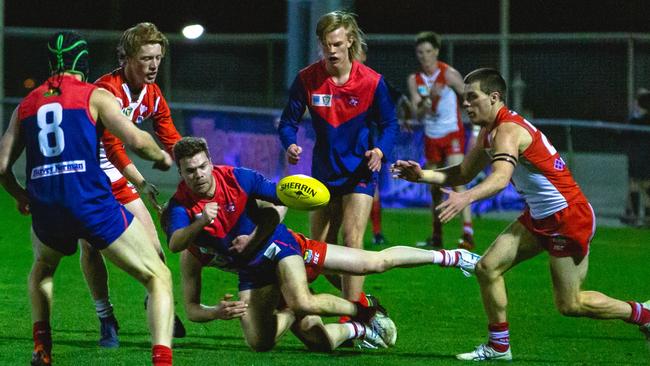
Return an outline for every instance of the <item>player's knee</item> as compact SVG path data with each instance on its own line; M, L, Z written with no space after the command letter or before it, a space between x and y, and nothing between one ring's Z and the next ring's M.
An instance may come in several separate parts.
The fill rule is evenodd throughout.
M382 273L386 271L391 268L392 261L386 256L380 252L378 253L373 253L368 256L364 264L364 269L365 269L364 273Z
M481 259L476 265L475 270L475 274L480 281L489 281L499 276L499 274L494 266L491 266L489 262Z

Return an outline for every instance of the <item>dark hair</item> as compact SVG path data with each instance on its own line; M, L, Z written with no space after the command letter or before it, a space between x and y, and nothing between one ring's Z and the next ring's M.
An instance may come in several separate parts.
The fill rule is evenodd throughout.
M207 142L204 138L198 137L186 136L177 142L173 147L174 158L177 165L179 165L179 161L184 158L192 157L201 152L204 152L209 159L210 155Z
M497 92L500 94L500 98L502 102L506 103L507 88L505 80L503 78L497 70L490 68L481 68L473 71L466 75L464 79L464 84L471 84L475 82L479 82L480 90L488 95L493 92Z
M55 34L47 41L48 59L50 70L52 75L59 74L66 72L80 75L85 82L89 73L89 56L87 43L78 33L71 31L62 31Z
M415 42L415 46L417 47L419 45L423 43L428 42L436 49L440 49L441 45L441 39L440 35L434 32L430 31L425 31L417 34Z

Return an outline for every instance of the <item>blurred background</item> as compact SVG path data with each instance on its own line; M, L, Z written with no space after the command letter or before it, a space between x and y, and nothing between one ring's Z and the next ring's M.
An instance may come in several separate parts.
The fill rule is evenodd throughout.
M506 78L509 88L508 105L538 125L562 153L602 219L636 225L647 225L645 212L650 169L649 126L627 123L633 117L646 112L636 101L650 86L650 2L642 0L560 1L497 0L491 1L384 0L154 1L109 0L96 2L68 1L4 0L2 4L2 64L0 68L0 90L5 124L16 103L47 77L48 71L43 41L56 29L76 29L89 40L91 55L91 81L117 67L115 47L121 31L141 21L152 21L166 34L171 43L157 80L172 108L174 120L181 133L202 135L210 141L214 161L253 167L274 178L294 172L309 172L309 166L287 167L273 127L286 100L288 87L299 70L318 59L315 25L321 14L343 8L357 13L359 26L366 32L369 49L367 64L385 76L388 81L405 92L407 75L419 68L414 53L414 34L427 29L442 34L441 60L454 66L463 75L478 67L497 67ZM425 187L415 187L383 177L382 201L389 207L424 207L430 202ZM403 134L392 158L422 159L421 132ZM488 204L487 211L517 209L520 202L515 194ZM206 32L194 40L180 33L185 25L200 24ZM307 120L301 136L306 146L314 139ZM168 175L158 178L173 185Z

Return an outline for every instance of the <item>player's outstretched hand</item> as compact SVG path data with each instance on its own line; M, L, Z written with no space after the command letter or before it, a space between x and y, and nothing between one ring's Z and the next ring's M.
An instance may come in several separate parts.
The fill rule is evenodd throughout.
M220 301L217 308L216 313L216 319L228 320L236 318L240 318L245 315L248 305L243 301L231 301L234 295L230 294L225 294Z
M371 150L369 150L365 152L365 156L368 160L368 167L371 171L376 172L380 171L382 164L383 152L378 148L374 148Z
M422 170L420 164L412 160L398 160L391 165L391 172L394 178L398 178L413 182L417 182L421 179L423 175Z
M295 165L299 162L300 158L300 154L302 153L302 147L299 146L295 144L291 144L288 148L286 152L287 160L290 164Z
M158 161L154 163L153 168L158 170L165 171L169 170L173 163L173 161L171 157L166 151L162 150L161 151L163 155L163 159L162 161Z
M159 195L159 191L155 185L150 183L145 180L140 185L136 187L141 196L147 197L147 199L155 209L159 215L162 211L162 207L157 200L157 196Z
M436 209L439 213L438 215L441 222L446 223L448 222L455 216L471 203L469 195L464 192L458 193L450 189L442 188L441 189L442 192L448 194L448 199L443 202L436 207Z

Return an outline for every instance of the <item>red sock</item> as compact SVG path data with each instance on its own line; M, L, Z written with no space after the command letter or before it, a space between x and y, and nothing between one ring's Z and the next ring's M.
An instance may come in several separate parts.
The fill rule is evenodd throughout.
M374 235L378 234L382 232L381 225L381 202L378 200L374 200L373 203L370 216L372 223L372 231Z
M630 318L626 320L626 322L635 324L640 325L644 325L650 322L650 310L643 307L640 303L632 301L626 302L631 306L632 310Z
M365 293L363 292L361 292L359 297L358 302L362 305L367 307L370 305Z
M488 345L498 352L506 352L509 348L509 326L508 322L499 323L489 324L488 328L489 330L489 338Z
M42 345L44 349L48 354L51 353L52 343L51 333L51 329L50 325L48 321L38 321L33 324L33 336L34 344L35 348Z
M162 345L154 345L152 348L152 358L153 366L172 366L172 349L166 346Z
M473 235L474 231L473 230L472 223L470 222L465 222L463 226L463 230L464 234Z

